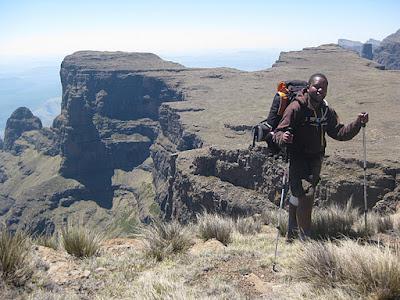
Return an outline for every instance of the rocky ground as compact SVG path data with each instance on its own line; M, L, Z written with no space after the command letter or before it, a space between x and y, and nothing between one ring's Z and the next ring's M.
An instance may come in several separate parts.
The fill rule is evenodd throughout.
M141 238L114 238L103 241L98 255L80 260L70 255L61 247L57 250L42 246L33 245L29 255L29 262L36 268L30 281L23 287L0 287L3 299L186 299L357 299L365 299L366 292L360 294L333 281L331 287L299 278L298 263L298 256L307 245L298 241L291 244L286 243L283 237L279 238L277 262L275 272L273 268L276 232L276 228L265 224L258 233L244 234L234 231L231 242L225 245L215 239L203 240L197 237L195 228L191 226L192 246L183 253L169 256L160 261L148 256L146 241ZM398 237L392 234L380 234L369 240L376 250L389 244L398 245ZM376 286L367 288L383 288L381 274L373 274ZM377 295L369 294L370 299L387 299ZM345 240L344 244L354 245L357 243ZM383 249L380 257L385 258ZM316 267L321 261L315 261ZM316 260L319 253L314 253ZM392 279L399 284L398 279Z
M288 253L297 246L288 248L284 243L280 244L281 250L279 255L286 258L280 263L281 273L272 272L273 240L276 232L271 228L265 227L264 232L252 237L247 237L236 234L233 243L226 247L220 242L216 240L203 241L198 239L186 254L173 257L160 263L145 256L143 241L135 239L121 238L104 241L99 257L81 260L74 258L61 250L55 250L41 246L34 246L33 255L41 269L35 276L36 284L31 287L34 291L24 292L21 296L31 299L187 299L224 299L232 297L236 299L268 297L272 299L283 292L278 284L284 284L288 269L282 267L288 264ZM10 298L19 297L17 293L9 291Z

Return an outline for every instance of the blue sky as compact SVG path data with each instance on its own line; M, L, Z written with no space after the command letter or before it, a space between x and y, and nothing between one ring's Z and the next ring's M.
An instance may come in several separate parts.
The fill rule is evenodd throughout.
M36 1L0 0L0 59L15 56L61 56L80 50L104 50L145 51L157 53L173 53L202 52L235 49L260 49L275 48L287 50L319 45L324 43L337 42L338 37L362 41L372 38L382 39L400 28L400 1L390 0L322 1L211 1L205 0L196 2L186 1L157 1L153 0L131 1L114 0L110 1L71 1Z

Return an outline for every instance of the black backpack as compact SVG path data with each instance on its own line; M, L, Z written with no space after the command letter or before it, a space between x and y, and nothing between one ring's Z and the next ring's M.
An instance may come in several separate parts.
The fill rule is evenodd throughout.
M298 92L303 89L306 88L308 83L306 81L296 80L291 80L287 81L282 81L278 83L277 92L274 97L268 116L268 118L262 121L258 124L253 127L253 148L256 142L266 141L268 145L272 152L276 153L280 151L280 148L272 140L272 135L271 133L275 130L279 123L287 106L294 100Z

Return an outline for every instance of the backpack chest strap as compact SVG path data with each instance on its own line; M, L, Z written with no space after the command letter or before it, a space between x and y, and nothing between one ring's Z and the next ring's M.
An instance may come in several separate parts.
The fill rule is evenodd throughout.
M322 107L321 109L321 117L318 117L315 111L313 116L305 116L305 122L303 123L316 127L321 127L321 129L326 126L328 125L328 117L327 119L328 108L324 108L326 109L324 111Z

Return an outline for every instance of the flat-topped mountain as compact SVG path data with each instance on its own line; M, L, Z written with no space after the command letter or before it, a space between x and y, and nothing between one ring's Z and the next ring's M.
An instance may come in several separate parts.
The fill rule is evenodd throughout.
M130 71L163 70L181 69L186 67L177 63L163 60L155 54L149 53L137 53L115 52L85 51L80 51L65 57L62 63L62 69L68 69L91 70L100 71L98 70L111 71L126 70Z
M400 153L397 149L400 142L398 117L400 92L397 87L400 80L400 72L381 70L379 65L372 61L360 58L357 54L332 44L282 54L271 69L255 72L246 72L230 68L191 69L175 63L163 61L154 54L82 51L67 56L62 63L60 72L63 91L61 113L54 121L52 128L26 131L15 141L22 150L16 154L0 150L2 182L0 186L0 218L13 227L29 226L35 231L51 230L68 219L73 218L101 226L129 219L145 222L160 212L167 219L178 219L185 222L204 210L233 215L253 213L272 208L279 197L282 162L269 157L264 144L249 150L252 126L266 117L274 95L277 83L282 80L295 79L307 80L312 73L321 72L327 75L329 84L327 101L335 108L343 122L349 123L362 111L369 111L371 118L367 128L369 172L369 205L384 210L396 209L395 204L399 196L398 180ZM330 201L345 202L351 197L356 205L362 204L362 142L360 134L353 140L345 143L328 140L328 155L317 197L318 202Z

